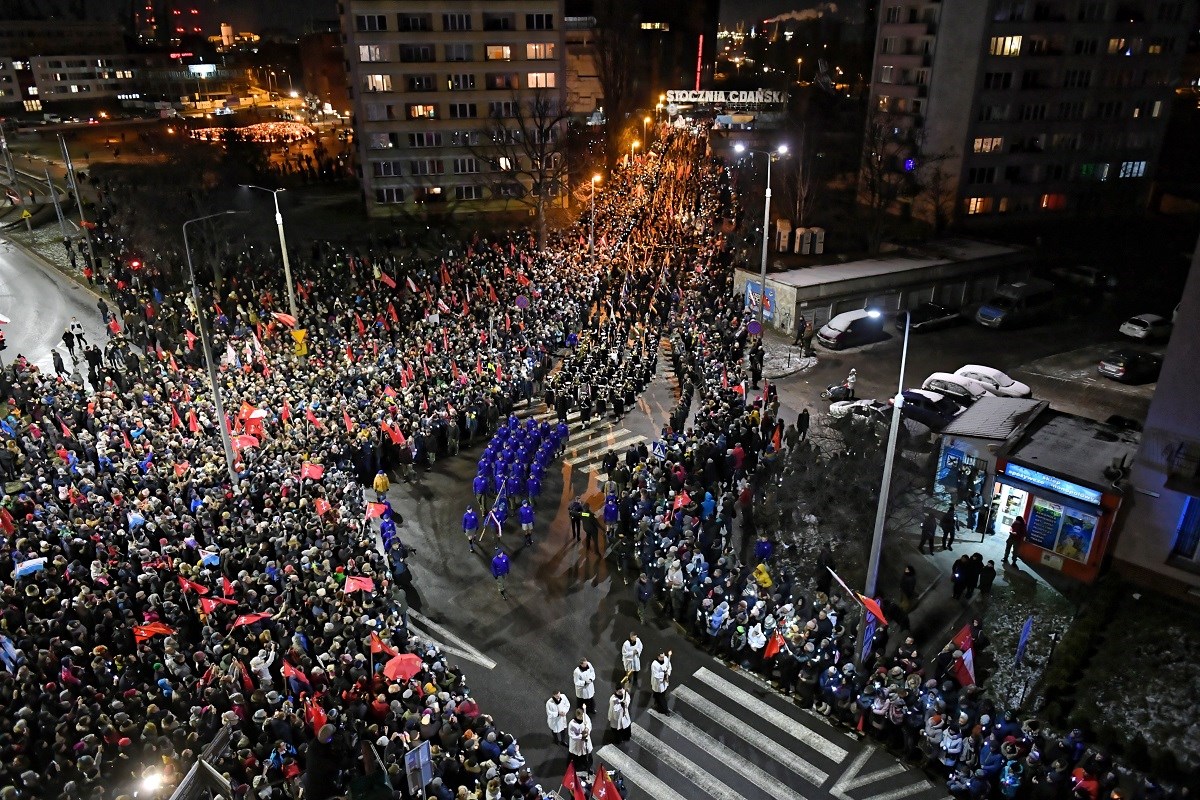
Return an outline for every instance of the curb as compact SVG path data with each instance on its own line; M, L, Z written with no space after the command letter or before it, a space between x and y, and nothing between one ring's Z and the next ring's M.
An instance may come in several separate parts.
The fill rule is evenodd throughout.
M56 274L68 280L77 287L85 291L97 300L103 299L107 302L112 302L114 298L103 295L90 286L78 276L65 269L61 268L46 258L37 250L13 238L6 238L5 240L32 260L47 274Z

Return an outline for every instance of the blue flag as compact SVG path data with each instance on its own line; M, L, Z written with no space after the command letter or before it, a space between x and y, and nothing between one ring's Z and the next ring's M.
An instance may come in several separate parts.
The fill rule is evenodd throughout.
M1032 615L1026 621L1021 632L1016 650L1015 663L1020 664L1025 653L1028 640L1031 634L1034 618Z

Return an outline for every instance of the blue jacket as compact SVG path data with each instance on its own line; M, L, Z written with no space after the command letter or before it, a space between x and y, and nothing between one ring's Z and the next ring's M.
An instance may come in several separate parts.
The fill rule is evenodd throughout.
M491 563L491 571L494 578L497 578L508 575L510 570L510 564L508 556L505 553L501 552L494 556Z
M464 531L468 532L472 532L478 529L479 525L479 521L478 516L474 509L468 509L463 516L462 523Z
M482 495L488 492L488 481L485 475L479 474L473 479L473 490L476 495Z
M534 520L534 510L532 506L523 504L518 511L518 515L520 524L533 524Z

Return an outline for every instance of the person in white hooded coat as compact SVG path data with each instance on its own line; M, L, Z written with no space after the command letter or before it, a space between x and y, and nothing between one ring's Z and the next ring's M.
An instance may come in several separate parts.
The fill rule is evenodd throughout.
M622 644L621 653L623 667L629 677L632 686L636 688L639 684L639 675L641 667L641 657L643 650L643 644L636 634L631 632L628 639Z
M631 710L631 694L622 687L618 687L609 700L608 717L609 722L614 730L614 739L617 744L628 741L631 737L631 727L632 723Z
M584 658L573 672L573 681L575 688L575 693L581 707L590 715L595 713L595 683L596 675L594 667Z
M548 726L556 743L563 746L568 745L566 732L570 716L570 704L567 698L559 691L555 691L553 695L546 701L546 714Z
M591 738L592 724L582 708L577 708L574 717L568 725L569 752L578 774L591 773L592 753L593 746Z
M651 690L656 708L663 714L670 714L667 704L666 696L670 683L672 668L670 659L674 651L669 651L662 653L650 664L651 676Z

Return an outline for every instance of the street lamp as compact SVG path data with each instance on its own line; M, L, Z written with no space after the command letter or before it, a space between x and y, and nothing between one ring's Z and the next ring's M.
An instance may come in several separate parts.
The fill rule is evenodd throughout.
M797 77L798 81L802 81L802 69L803 57L797 58L798 72Z
M631 144L631 165L635 158L635 150L641 146L641 142L638 140L634 140Z
M298 319L298 313L295 295L295 290L290 269L290 264L283 226L283 221L278 202L278 194L287 190L283 188L273 190L255 185L241 184L241 188L254 189L271 193L273 197L275 206L275 218L281 250L289 305L289 312L291 316Z
M903 391L910 331L911 315L905 314L904 335L897 393L893 401L892 419L888 438L879 497L868 564L864 595L874 600L877 584L880 558L890 492L891 481L900 427L902 423ZM859 639L859 646L856 654L857 660L861 660L865 643L866 614L864 613L860 624ZM880 318L880 311L872 309L867 314L874 319Z
M735 152L766 155L767 159L766 183L764 205L763 234L760 275L760 298L757 317L760 327L764 324L764 314L766 298L767 260L768 259L770 206L772 194L771 185L771 165L773 161L786 155L788 151L787 145L781 143L775 151L754 150L746 148L742 143L736 143L734 147Z
M651 117L648 115L643 118L643 140L647 140L647 127L651 121Z
M232 209L187 220L182 226L188 272L194 306L200 331L201 341L217 419L232 489L236 492L238 488L237 474L234 465L234 456L230 432L226 425L224 409L204 311L195 277L188 237L187 229L190 224L220 216L244 213Z
M594 267L594 205L596 189L597 184L602 180L602 176L597 173L592 176L591 181L590 210L589 239L589 265Z

